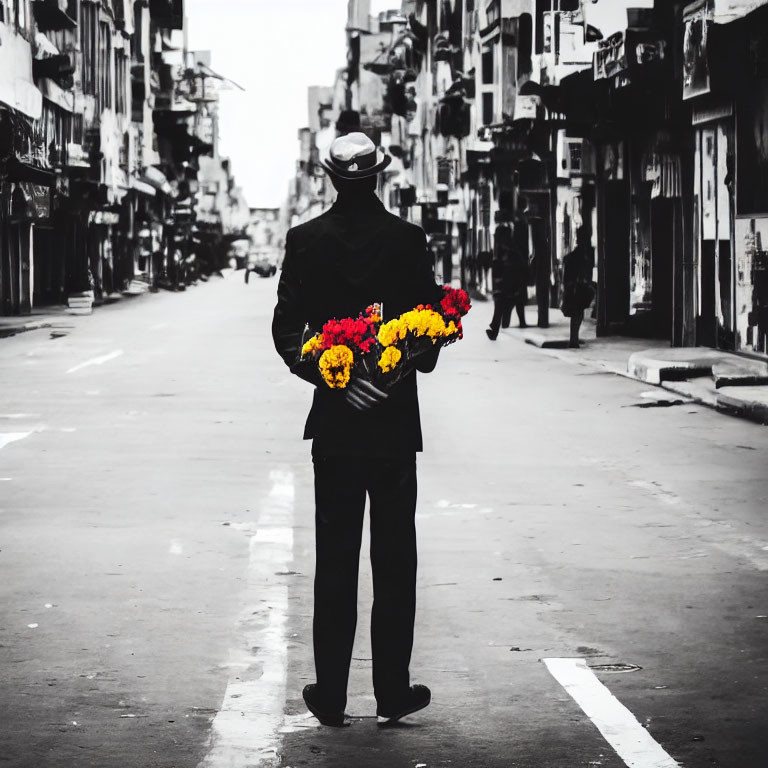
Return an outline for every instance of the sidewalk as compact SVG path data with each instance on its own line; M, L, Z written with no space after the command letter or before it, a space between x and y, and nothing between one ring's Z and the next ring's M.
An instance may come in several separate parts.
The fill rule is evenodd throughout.
M0 316L0 338L14 336L25 332L43 329L62 330L68 330L77 327L77 318L90 316L94 312L90 310L74 310L66 305L58 305L34 308L29 315L9 316ZM122 303L135 297L144 295L149 292L147 282L135 278L125 290L112 293L105 297L99 305L94 305L93 310L98 311L104 307Z
M594 321L585 318L581 331L582 346L579 350L568 349L569 321L558 309L549 308L550 327L545 329L532 326L526 329L512 327L502 333L543 349L556 350L557 356L572 361L578 358L590 364L623 376L646 382L710 407L763 424L768 424L768 362L748 358L732 353L702 347L688 348L666 347L652 340L615 336L597 338ZM527 307L529 322L535 319L536 307Z
M0 316L0 338L14 336L24 332L49 328L53 329L73 327L74 316L68 314L66 305L58 307L46 307L39 310L33 310L30 315L18 316Z

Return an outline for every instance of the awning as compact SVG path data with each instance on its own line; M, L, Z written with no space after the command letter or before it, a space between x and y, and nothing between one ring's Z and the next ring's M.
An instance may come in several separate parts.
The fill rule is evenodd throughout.
M24 78L8 76L0 78L0 106L7 105L13 110L35 120L39 120L42 115L42 106L43 98L41 93L34 83Z
M765 0L714 0L714 19L715 23L722 24L728 23L743 17L765 4Z
M158 169L151 166L148 166L140 178L140 181L150 185L164 194L168 195L172 194L172 189L166 176Z
M156 189L151 185L133 177L130 178L130 188L151 197L156 197Z
M77 22L67 14L68 3L67 0L34 0L33 5L33 9L38 28L42 31L55 30L53 31L70 30L77 28Z
M6 174L6 181L13 182L28 182L37 185L51 187L55 185L55 173L24 162L14 156L7 161L5 166Z
M74 112L74 92L62 89L55 81L46 77L42 77L38 82L38 87L44 98L61 108L63 110L69 112Z

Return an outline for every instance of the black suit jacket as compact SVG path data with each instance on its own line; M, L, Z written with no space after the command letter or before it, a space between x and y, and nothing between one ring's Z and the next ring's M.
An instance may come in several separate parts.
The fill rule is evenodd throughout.
M312 333L319 332L326 321L333 318L356 317L373 302L383 302L384 320L392 319L422 303L437 303L443 294L433 278L432 261L423 230L389 213L373 193L367 193L360 199L340 199L326 213L289 231L272 326L275 347L292 372L317 386L305 429L304 439L314 439L313 453L324 455L357 454L363 450L372 455L395 455L423 450L415 372L408 375L390 391L388 399L367 412L359 413L346 403L343 390L332 390L321 380L315 361L298 362L306 325Z

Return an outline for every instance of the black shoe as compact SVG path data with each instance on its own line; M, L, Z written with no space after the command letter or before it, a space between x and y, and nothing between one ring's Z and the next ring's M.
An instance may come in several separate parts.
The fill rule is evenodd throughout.
M379 725L386 725L395 722L408 715L427 707L430 703L431 699L431 693L429 687L422 685L413 685L410 688L405 700L398 706L390 710L377 708L377 720Z
M494 331L490 328L485 330L486 334L490 340L494 341L496 340L498 335L498 331Z
M318 701L317 688L317 684L309 684L304 687L302 695L306 705L309 710L320 722L323 725L334 727L344 727L350 724L343 711L331 712L323 711L322 706Z

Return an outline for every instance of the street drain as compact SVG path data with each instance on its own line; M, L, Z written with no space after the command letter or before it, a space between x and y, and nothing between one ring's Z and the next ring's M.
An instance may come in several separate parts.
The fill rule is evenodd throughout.
M605 664L589 665L590 669L597 672L612 673L621 673L637 671L643 669L640 666L631 664L621 663L617 663L613 664Z

